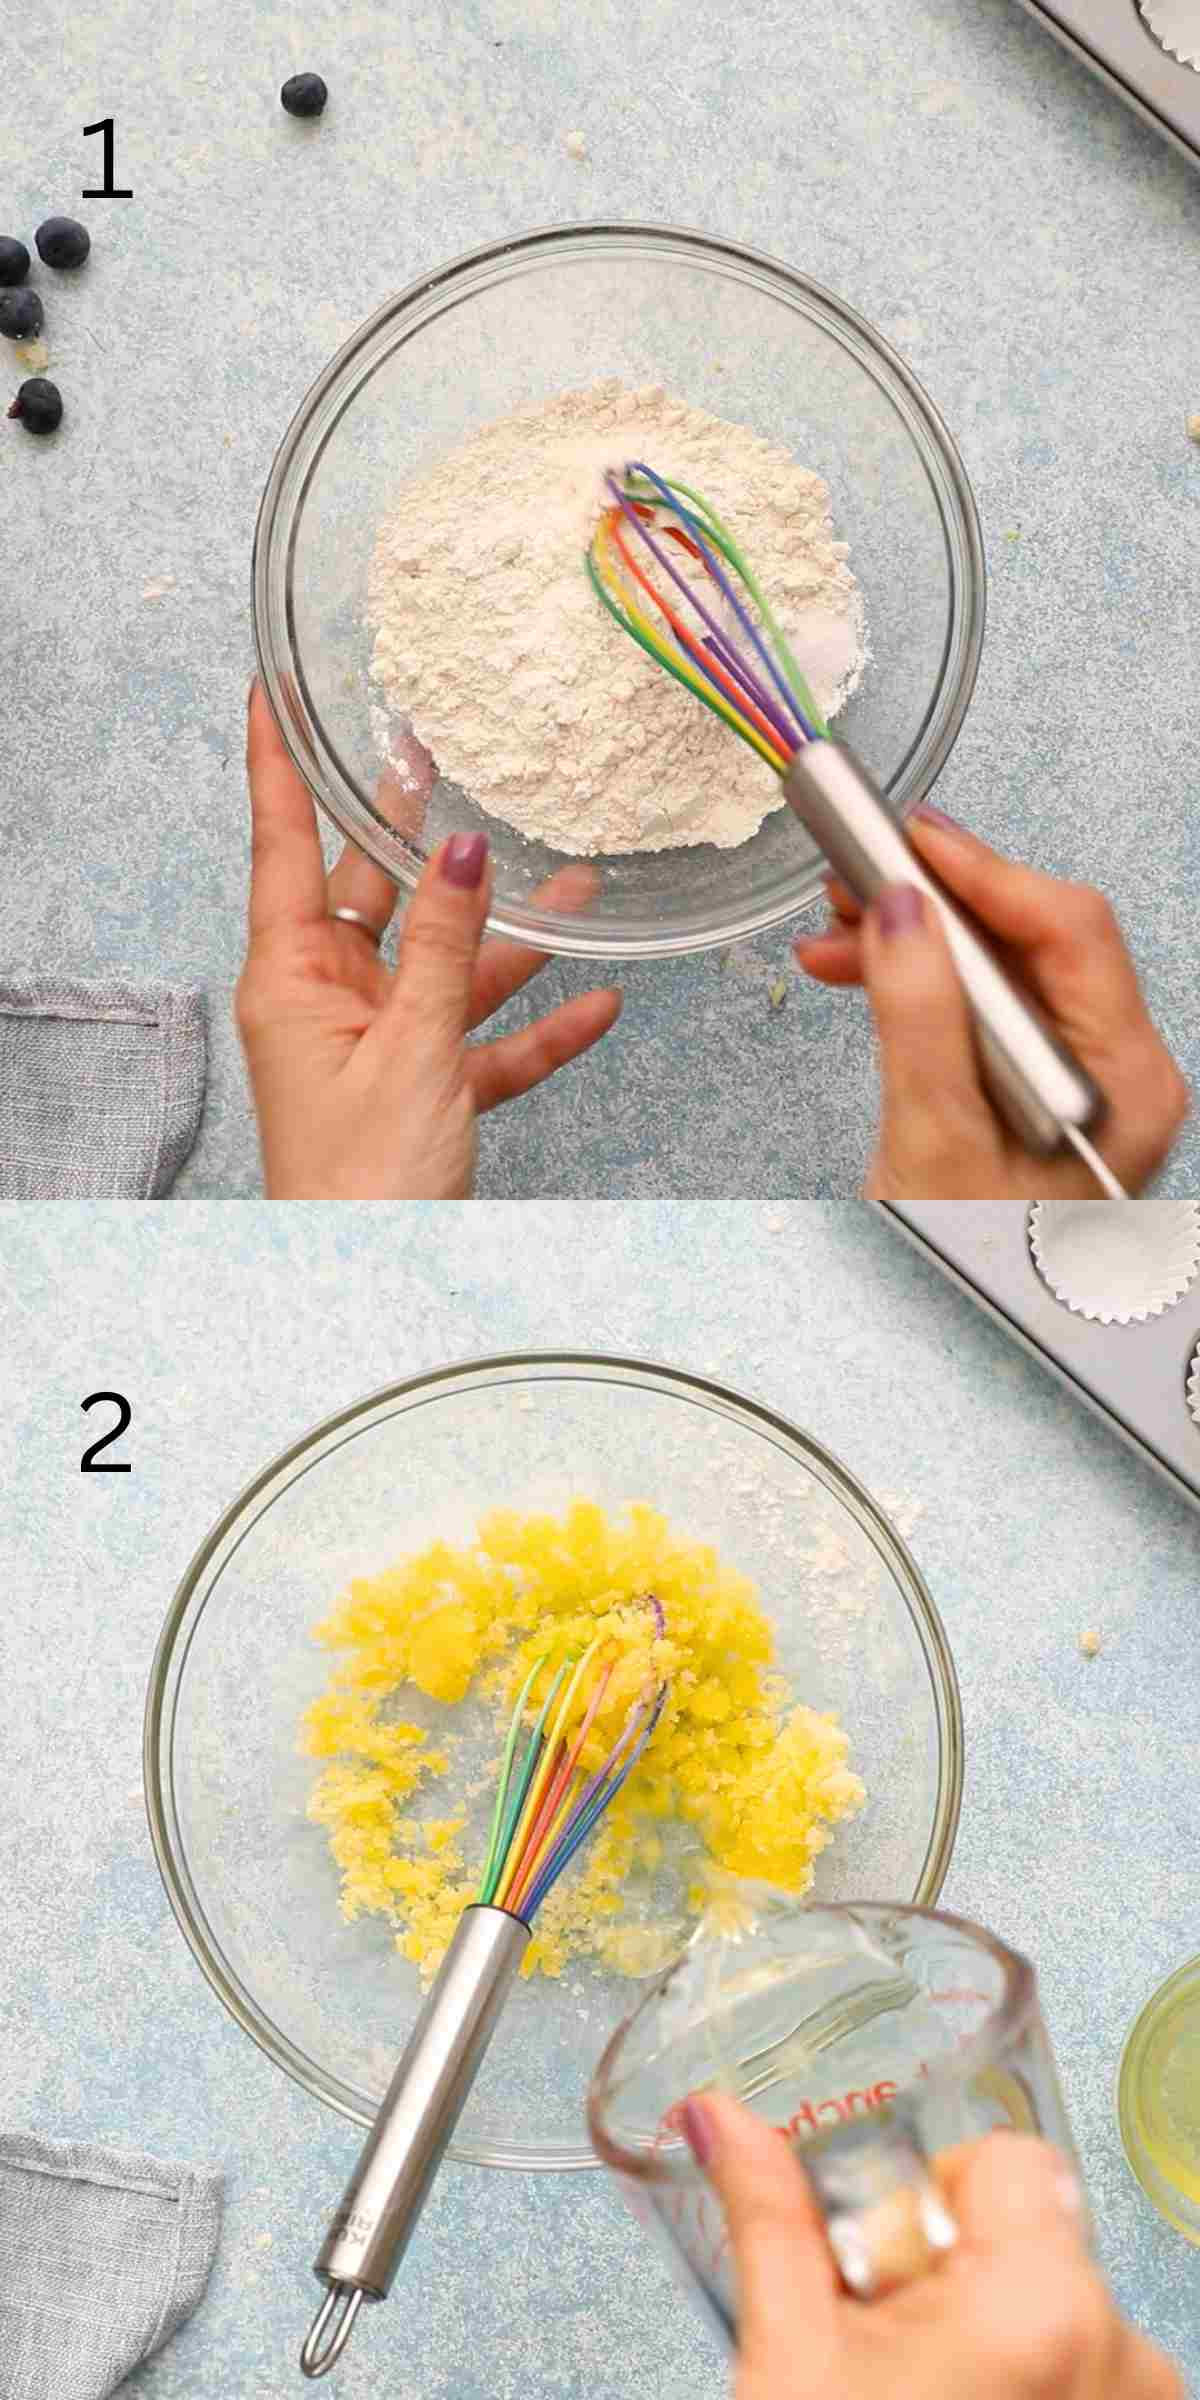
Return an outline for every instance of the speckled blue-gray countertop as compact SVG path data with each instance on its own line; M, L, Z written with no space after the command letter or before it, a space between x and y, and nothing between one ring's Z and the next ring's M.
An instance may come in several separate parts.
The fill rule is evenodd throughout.
M480 243L550 221L640 217L706 228L784 257L842 294L892 339L927 386L958 439L983 512L991 618L978 694L938 798L1000 843L1051 870L1102 882L1118 905L1156 1013L1184 1069L1200 1082L1195 1003L1195 570L1200 459L1184 428L1200 402L1194 302L1200 247L1200 187L1189 167L1085 74L1010 0L821 0L720 12L668 0L649 10L610 0L572 10L524 0L388 8L312 0L297 20L260 1L216 0L193 25L146 0L45 4L6 28L0 222L26 235L48 209L79 208L94 228L93 260L73 285L48 277L53 358L71 415L51 444L5 427L5 922L0 965L200 982L212 1003L213 1055L207 1115L181 1194L253 1193L257 1154L228 1009L242 941L247 853L241 728L252 655L247 594L253 516L275 446L306 388L345 335L407 280ZM790 981L784 1006L769 999L790 958L784 928L734 952L626 968L624 1022L602 1052L486 1128L480 1189L495 1196L846 1194L859 1189L876 1095L871 1040L862 1002ZM284 74L313 66L333 95L317 135L283 118L276 96ZM115 116L118 178L134 199L81 203L101 146L82 126ZM1166 1189L1198 1187L1200 1123L1181 1140ZM540 992L582 989L586 967L555 964ZM576 126L589 146L581 163L563 145Z
M286 2080L222 2012L177 1933L155 1868L139 1798L142 1703L155 1642L176 1582L210 1523L259 1466L337 1406L437 1362L526 1345L606 1348L715 1373L808 1427L897 1510L943 1614L962 1682L967 1744L966 1802L945 1901L991 1925L1034 1957L1100 2228L1103 2258L1124 2307L1171 2348L1200 2392L1200 2257L1152 2214L1125 2168L1113 2120L1113 2078L1124 2034L1155 1981L1196 1949L1195 1514L866 1208L659 1204L614 1209L531 1203L478 1211L5 1211L0 1346L6 1365L0 1460L5 1491L6 1805L0 1820L0 1940L5 1990L4 2123L125 2143L224 2167L229 2205L210 2295L182 2335L130 2388L161 2400L211 2393L262 2400L299 2388L295 2349L314 2302L310 2260L355 2148L355 2132ZM565 2400L719 2400L721 2362L600 2176L528 2178L450 2167L443 2175L390 2305L367 2322L335 2388L419 2400L497 2400L551 2391ZM83 1397L101 1387L124 1390L133 1407L128 1476L80 1476ZM1085 1626L1104 1635L1094 1662L1078 1649Z

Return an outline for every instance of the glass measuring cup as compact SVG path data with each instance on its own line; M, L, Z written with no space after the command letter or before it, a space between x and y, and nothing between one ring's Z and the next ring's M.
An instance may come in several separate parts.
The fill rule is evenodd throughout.
M659 1978L604 2051L589 2093L589 2125L595 2149L616 2174L638 2220L661 2241L685 2284L731 2343L738 2319L733 2264L718 2202L682 2136L680 2106L690 2094L719 2088L735 2095L792 2141L809 2174L846 2285L866 2299L928 2266L955 2236L929 2165L940 2151L1003 2127L1046 2137L1078 2168L1031 1966L989 1934L962 1919L916 1908L870 1904L811 1906L759 1887L738 1887L718 1896L685 1954Z

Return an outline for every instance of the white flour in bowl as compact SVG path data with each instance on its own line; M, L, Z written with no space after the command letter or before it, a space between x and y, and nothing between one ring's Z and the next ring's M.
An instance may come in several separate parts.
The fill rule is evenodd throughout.
M485 810L530 838L572 855L659 850L703 842L729 848L746 840L783 798L773 771L613 623L590 587L583 556L606 500L603 471L636 459L701 491L741 546L826 716L834 716L861 679L866 654L863 607L843 543L834 540L827 487L784 449L647 385L631 392L611 379L491 423L401 494L378 539L369 579L368 618L374 638L372 673L390 715L409 724L447 776Z

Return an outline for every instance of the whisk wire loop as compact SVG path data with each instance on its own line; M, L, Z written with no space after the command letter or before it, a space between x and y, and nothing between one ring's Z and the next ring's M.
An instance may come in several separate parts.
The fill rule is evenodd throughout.
M616 622L661 667L735 731L782 778L803 743L826 738L829 730L761 587L729 531L708 502L689 485L663 477L643 461L629 461L620 477L610 471L605 478L612 504L603 513L586 556L587 571L597 595ZM704 571L689 578L669 555L668 541ZM678 606L663 583L680 595Z
M690 488L678 483L670 484L641 462L633 462L627 472L645 480L658 492L663 505L673 512L691 535L706 570L732 610L741 632L748 638L777 690L787 716L792 719L802 739L812 739L821 723L806 682L792 663L792 674L798 678L799 692L805 697L803 706L768 648L743 601L718 562L715 552L722 552L759 611L765 625L777 642L782 637L761 589L738 548L710 505ZM703 524L683 503L679 495L695 500L705 516ZM737 653L719 627L713 628L736 659Z
M518 1695L504 1751L488 1853L478 1895L479 1903L500 1909L527 1924L637 1764L658 1723L666 1697L666 1685L649 1682L629 1710L621 1730L600 1766L589 1775L580 1767L583 1754L610 1687L618 1653L598 1635L578 1654L571 1652L556 1666L522 1752L521 1736L538 1679L550 1665L552 1652L543 1652L530 1669ZM658 1601L650 1599L660 1637L666 1621Z
M301 2353L302 2373L310 2380L320 2379L330 2372L345 2349L366 2296L363 2291L341 2282L334 2282L327 2291L310 2328Z

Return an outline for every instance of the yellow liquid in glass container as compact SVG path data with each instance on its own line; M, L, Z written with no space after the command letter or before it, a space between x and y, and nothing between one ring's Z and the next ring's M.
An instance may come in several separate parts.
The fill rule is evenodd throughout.
M1184 1992L1168 2007L1149 2037L1141 2078L1143 2138L1157 2168L1185 2195L1200 2205L1200 1992L1199 1988Z
M1190 2239L1200 2245L1200 1959L1178 1970L1154 1996L1133 2027L1121 2064L1118 2110L1125 2148L1134 2173L1162 2215Z

